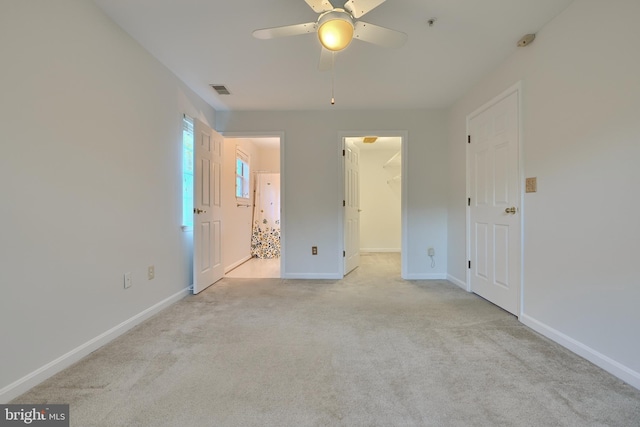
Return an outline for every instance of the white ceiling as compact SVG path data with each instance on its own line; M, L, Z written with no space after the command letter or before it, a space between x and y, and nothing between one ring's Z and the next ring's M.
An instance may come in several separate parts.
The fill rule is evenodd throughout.
M401 150L402 137L377 137L377 140L373 143L364 143L362 137L348 137L344 139L348 142L352 142L358 147L362 150Z
M267 40L255 39L251 33L256 29L316 21L318 15L302 0L94 0L110 17L197 93L217 110L289 110L442 108L449 106L517 48L516 43L524 34L536 32L570 4L571 0L388 0L360 20L408 33L408 42L400 49L385 49L356 39L345 51L337 53L335 68L335 105L331 106L331 73L317 70L320 46L315 34ZM225 84L232 95L218 96L208 84ZM427 20L437 18L435 25L429 28ZM341 6L342 0L332 0L333 6Z
M377 137L377 140L373 143L363 143L363 137L347 137L345 140L356 144L360 149L371 150L400 150L402 139L401 137ZM245 138L239 137L238 139L248 140L260 148L275 149L280 147L280 137L257 137ZM224 139L228 139L232 140L237 138L232 137Z
M246 139L250 141L260 148L271 149L275 149L280 147L280 137L256 137L254 138L239 138L242 139ZM224 138L227 139L234 139L232 138Z

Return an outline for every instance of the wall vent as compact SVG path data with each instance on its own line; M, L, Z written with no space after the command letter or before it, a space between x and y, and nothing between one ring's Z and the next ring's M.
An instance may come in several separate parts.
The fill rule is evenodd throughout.
M211 84L210 86L220 95L230 95L230 93L228 89L223 85Z

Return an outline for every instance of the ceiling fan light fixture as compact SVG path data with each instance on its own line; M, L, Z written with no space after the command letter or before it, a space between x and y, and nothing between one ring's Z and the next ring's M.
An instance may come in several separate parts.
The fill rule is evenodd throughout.
M344 11L334 10L323 14L318 21L318 37L323 47L331 51L340 51L346 48L350 43L353 38L354 30L353 22L350 15Z

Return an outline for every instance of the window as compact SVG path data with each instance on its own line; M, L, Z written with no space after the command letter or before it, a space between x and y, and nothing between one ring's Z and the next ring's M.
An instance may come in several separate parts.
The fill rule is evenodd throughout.
M182 215L183 228L193 228L193 219L194 197L193 191L194 187L194 140L193 119L185 115L183 118L183 138L182 145L183 149L182 172L182 198L183 202Z
M238 148L236 151L236 198L243 199L249 199L250 190L249 189L250 182L249 163L249 159L248 155L243 152Z

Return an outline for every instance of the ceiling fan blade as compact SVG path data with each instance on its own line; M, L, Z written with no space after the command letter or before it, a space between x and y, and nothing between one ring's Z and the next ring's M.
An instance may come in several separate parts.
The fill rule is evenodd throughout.
M387 0L348 0L344 5L344 9L346 10L356 19L361 17L378 6Z
M311 22L309 23L305 23L271 28L261 29L253 31L253 36L259 39L268 39L298 35L316 32L317 30L317 22Z
M335 52L329 50L323 47L322 47L318 69L321 71L328 71L332 69L334 61Z
M329 0L305 0L305 1L315 12L320 13L328 11L333 10L333 7Z
M378 45L384 47L394 48L402 46L406 41L408 37L406 33L386 28L372 24L360 21L357 21L354 26L354 39L360 40Z

